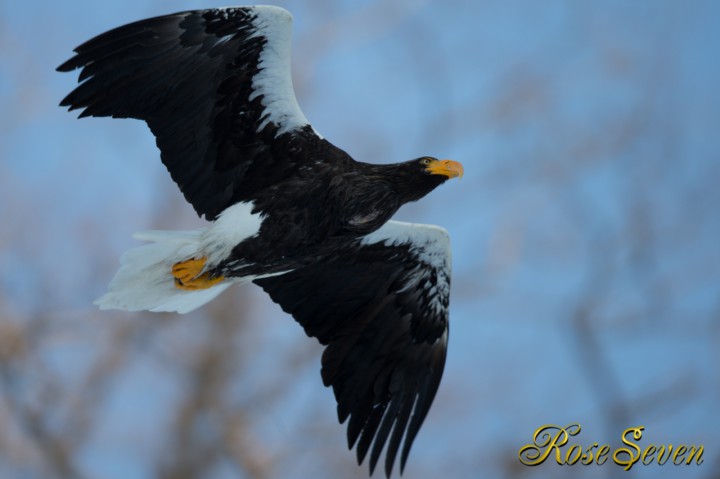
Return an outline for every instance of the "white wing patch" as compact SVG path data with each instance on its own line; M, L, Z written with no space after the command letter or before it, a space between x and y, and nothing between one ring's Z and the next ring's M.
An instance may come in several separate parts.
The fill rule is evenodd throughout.
M443 228L433 225L418 224L394 221L388 221L385 225L362 239L361 244L365 245L383 242L387 246L405 244L410 246L410 251L417 259L421 263L414 275L415 283L423 289L430 303L430 307L438 314L445 312L450 292L451 258L451 251L448 231Z
M251 101L262 95L261 103L264 107L263 118L258 128L259 132L271 122L278 125L277 135L301 128L309 123L298 105L293 88L291 70L291 47L292 15L286 10L279 7L269 6L257 6L252 8L256 17L253 23L256 29L254 36L263 36L267 42L264 46L259 58L259 72L252 78L252 87L254 91L249 98Z
M362 244L369 244L383 242L387 245L410 244L413 252L417 255L419 260L439 269L446 269L449 275L451 266L451 251L448 231L438 226L394 221L389 221L380 228L362 239Z

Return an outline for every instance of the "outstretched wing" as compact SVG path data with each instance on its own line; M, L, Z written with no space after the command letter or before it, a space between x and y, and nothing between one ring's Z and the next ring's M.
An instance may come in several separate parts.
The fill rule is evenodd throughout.
M292 314L308 334L327 346L322 357L322 377L326 386L332 386L338 403L338 414L341 424L348 419L348 448L356 447L358 463L362 463L371 446L370 467L371 474L386 443L385 472L389 477L402 439L401 472L404 467L411 446L436 394L445 363L448 334L448 313L450 278L450 250L447 232L439 227L390 221L380 229L356 243L339 248L326 260L283 275L256 281L285 312Z
M145 120L154 134L164 163L185 196L200 216L213 219L226 208L239 201L251 201L254 193L293 175L302 167L311 169L324 162L348 161L349 157L319 136L311 127L296 102L290 72L291 14L280 7L259 6L189 11L138 21L104 33L76 48L76 55L59 67L59 72L83 68L78 79L82 83L60 103L71 110L84 108L80 116L107 116Z

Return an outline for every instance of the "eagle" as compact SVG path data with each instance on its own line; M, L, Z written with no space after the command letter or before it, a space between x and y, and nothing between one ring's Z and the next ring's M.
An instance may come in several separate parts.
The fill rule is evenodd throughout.
M197 231L149 231L135 236L148 242L125 253L106 293L95 302L102 309L188 312L207 303L232 284L254 282L324 346L321 369L322 382L334 391L340 424L347 422L348 448L355 448L359 466L368 455L371 476L385 450L384 471L389 478L399 452L401 474L412 445L437 392L446 360L451 260L448 232L440 227L390 220L401 205L418 200L446 181L464 174L461 163L427 156L395 164L372 164L356 161L315 131L298 106L292 85L290 63L292 15L282 8L273 5L185 11L134 22L105 32L74 49L75 55L57 68L61 73L80 69L78 85L59 105L81 111L79 117L135 118L145 121L154 135L164 164L186 199L209 225Z

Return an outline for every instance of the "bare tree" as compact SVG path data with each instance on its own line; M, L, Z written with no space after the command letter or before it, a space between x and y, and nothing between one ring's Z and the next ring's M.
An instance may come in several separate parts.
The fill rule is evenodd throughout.
M288 6L318 29L301 31L295 42L295 83L304 108L336 107L326 93L338 79L372 85L345 96L326 126L338 132L330 139L365 161L393 161L416 151L466 155L466 178L439 201L412 205L401 212L414 220L438 220L451 231L455 253L451 355L439 394L413 450L407 474L413 477L615 477L618 468L525 467L517 460L518 444L530 437L529 427L569 413L592 424L591 441L618 441L620 431L642 418L672 432L667 442L707 441L705 463L687 473L694 477L715 477L720 458L710 450L720 428L708 405L718 400L717 351L720 276L718 194L717 98L712 98L693 35L711 35L711 7L663 2L609 6L598 2L569 3L556 10L529 1L516 8L499 2L373 2L356 11L339 2L305 2ZM99 142L67 146L58 162L68 169L68 177L37 184L25 179L16 164L43 159L10 157L23 130L47 128L58 98L42 74L53 67L7 19L0 17L0 45L15 91L0 98L0 218L0 476L12 478L94 478L137 477L183 478L366 477L344 445L344 429L336 423L332 391L322 388L318 372L321 348L253 286L234 288L192 315L98 312L89 303L114 272L126 228L144 227L124 220L132 199L120 197L109 211L51 206L71 193ZM158 199L144 219L146 228L196 228L200 223L158 165L159 178L148 196ZM368 68L345 73L325 64L374 44L396 48ZM374 98L382 98L390 112L402 98L403 115L371 120L353 113ZM129 128L113 140L131 157L136 143L153 141ZM403 74L409 75L402 91L380 91ZM540 355L557 370L533 371ZM658 477L678 472L668 466L654 470ZM697 408L709 417L695 418Z

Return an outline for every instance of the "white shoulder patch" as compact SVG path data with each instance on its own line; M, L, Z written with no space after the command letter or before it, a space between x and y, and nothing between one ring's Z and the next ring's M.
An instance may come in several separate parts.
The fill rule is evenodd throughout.
M417 255L418 259L434 267L450 270L451 258L451 251L448 231L438 226L394 221L389 221L380 228L362 239L362 244L369 244L383 242L388 245L409 244L413 252Z
M424 290L429 301L429 306L435 315L442 315L447 313L447 306L450 293L451 259L451 252L449 235L446 229L434 225L418 224L394 221L388 221L385 225L362 239L361 245L373 244L381 242L388 246L405 244L410 246L410 253L414 255L419 263L418 267L412 275L413 283Z
M273 6L257 6L253 8L256 18L253 23L256 29L254 36L263 36L267 41L259 57L259 71L252 79L253 92L249 99L253 100L262 94L262 105L264 106L263 119L257 130L261 130L271 122L278 125L278 135L301 128L309 123L298 105L293 88L291 69L291 48L292 16L287 10Z

